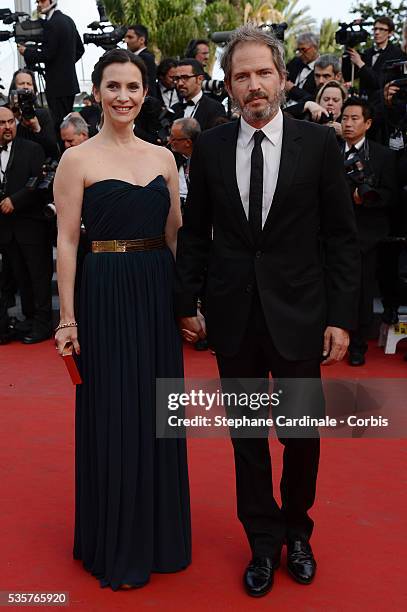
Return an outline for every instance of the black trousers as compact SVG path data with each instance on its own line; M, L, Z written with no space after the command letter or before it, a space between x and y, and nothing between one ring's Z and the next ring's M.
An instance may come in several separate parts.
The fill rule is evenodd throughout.
M268 438L252 438L232 437L234 453L236 477L237 508L238 516L245 530L253 555L272 557L278 555L285 539L310 539L314 523L307 513L314 503L320 451L320 443L318 430L314 430L313 437L301 438L280 436L278 431L279 440L284 446L282 476L280 486L282 504L280 508L273 494L272 470ZM278 352L268 331L258 295L253 298L252 311L243 341L237 354L231 357L217 354L218 367L221 378L268 378L270 371L275 378L306 379L311 378L320 380L320 360L288 361ZM318 401L323 405L322 385ZM321 415L320 405L316 412Z
M367 252L361 254L361 276L358 315L358 324L356 329L350 333L350 339L349 352L367 353L368 345L368 339L374 316L373 304L376 280L377 248L372 248Z
M64 118L71 112L72 112L74 101L75 96L59 97L53 97L47 96L48 106L51 112L54 122L55 129L57 136L58 140L60 140L60 126Z
M4 247L10 262L20 293L23 314L27 318L34 320L34 324L39 331L50 331L52 324L52 244L46 239L43 243L33 244L18 243L15 238Z

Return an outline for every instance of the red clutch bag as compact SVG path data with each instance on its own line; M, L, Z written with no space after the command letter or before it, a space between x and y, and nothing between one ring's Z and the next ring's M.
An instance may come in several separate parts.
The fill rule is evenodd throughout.
M73 348L72 343L67 343L63 349L62 358L64 362L70 376L71 380L74 385L82 384L82 381L77 365L73 356Z

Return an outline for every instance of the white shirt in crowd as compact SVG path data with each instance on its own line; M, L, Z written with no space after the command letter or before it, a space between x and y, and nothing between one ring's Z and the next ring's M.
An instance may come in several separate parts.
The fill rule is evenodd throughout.
M191 99L191 102L195 103L194 104L194 106L190 105L187 106L184 111L184 118L189 117L194 117L195 114L200 101L203 95L203 91L200 91L196 96Z
M0 154L0 181L3 182L4 174L7 168L9 161L12 143L8 143L7 148L7 150L2 150Z

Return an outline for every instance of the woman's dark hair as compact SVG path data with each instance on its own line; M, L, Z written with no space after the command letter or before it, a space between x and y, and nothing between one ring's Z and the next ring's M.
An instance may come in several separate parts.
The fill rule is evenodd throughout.
M139 69L141 73L143 89L146 90L148 87L148 81L146 65L142 59L130 51L123 49L112 49L114 50L107 51L99 60L94 67L91 77L94 86L99 89L101 84L105 68L110 65L116 63L131 63Z
M16 84L16 79L17 75L22 74L26 74L30 76L31 76L34 89L34 93L37 94L37 89L34 72L29 69L25 68L22 68L14 72L10 86L9 92L9 96L11 91L17 89Z

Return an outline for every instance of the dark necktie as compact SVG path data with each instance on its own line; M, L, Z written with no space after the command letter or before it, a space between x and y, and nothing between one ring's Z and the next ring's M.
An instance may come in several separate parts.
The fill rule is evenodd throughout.
M358 152L358 151L357 147L353 145L345 154L345 159L347 159L352 156L357 154Z
M181 103L183 109L186 109L188 105L189 106L195 106L195 103L191 100L184 102Z
M261 144L265 134L261 131L256 131L254 134L254 145L251 156L250 190L249 193L249 222L255 239L257 239L262 230L262 216L263 194L263 154Z

